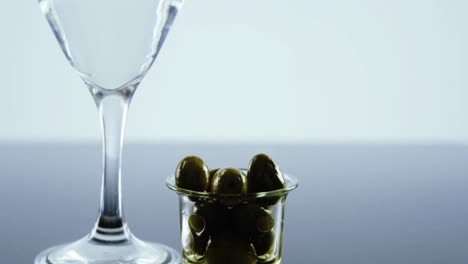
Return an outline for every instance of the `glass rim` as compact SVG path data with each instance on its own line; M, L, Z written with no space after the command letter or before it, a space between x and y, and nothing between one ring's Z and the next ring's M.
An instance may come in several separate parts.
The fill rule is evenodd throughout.
M165 182L166 187L180 195L182 195L199 198L246 198L244 199L252 198L275 197L284 196L298 187L299 181L294 177L288 174L282 173L284 178L286 187L284 188L266 192L249 193L237 194L222 194L206 192L195 191L183 188L177 186L175 182L175 177L174 175L167 178ZM247 169L239 169L243 172L247 172Z

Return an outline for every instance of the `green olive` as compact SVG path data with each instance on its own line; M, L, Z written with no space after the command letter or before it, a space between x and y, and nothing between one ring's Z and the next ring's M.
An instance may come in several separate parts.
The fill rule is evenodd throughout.
M253 264L257 263L256 259L253 253L253 249L249 242L241 238L237 233L230 231L221 232L213 236L206 255L206 260L207 264Z
M268 213L257 217L255 227L256 231L264 233L269 232L273 229L275 223L273 217L269 214Z
M256 256L261 258L261 256L265 255L271 252L274 246L275 242L275 233L272 231L265 233L259 233L255 234L252 238L252 244L255 250L255 252Z
M195 205L193 215L197 215L199 219L203 219L204 225L204 229L202 233L210 235L221 231L229 227L229 212L221 205L217 203L211 202L200 202ZM191 229L195 231L201 228L200 220L198 224L194 222L198 220L191 220L194 221L191 225L189 222L189 227L190 225L194 226Z
M254 156L250 162L250 163L247 175L248 191L252 193L261 192L266 192L284 188L285 186L285 181L283 176L278 166L271 158L264 154L259 154Z
M207 249L209 240L209 236L204 235L200 236L198 236L194 234L189 234L189 247L193 254L195 254L194 259L199 260L205 256Z
M237 206L232 209L232 216L234 223L235 229L238 233L242 234L246 237L249 237L256 233L265 233L270 231L273 229L275 222L270 212L264 209L260 206L256 204L248 203Z
M189 156L180 161L178 165L176 170L176 174L175 178L177 186L185 189L202 192L207 191L210 183L209 171L207 166L201 158L194 156Z
M192 233L199 235L203 233L205 229L206 225L206 223L205 218L201 216L196 214L193 214L189 217L188 221L189 227Z
M209 173L210 177L210 182L211 180L216 173L217 172L221 169L217 168L215 169L211 169Z
M247 192L246 180L245 176L240 170L233 168L226 168L216 172L211 180L210 191L215 193L222 194L241 194Z

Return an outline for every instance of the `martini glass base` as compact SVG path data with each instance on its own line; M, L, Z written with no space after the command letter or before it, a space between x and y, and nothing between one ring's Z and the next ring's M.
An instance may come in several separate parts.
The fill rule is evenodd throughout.
M180 256L177 251L164 245L152 243L144 242L131 235L125 242L115 243L108 243L98 242L94 240L90 236L69 244L62 245L47 249L38 255L35 260L35 264L165 264L180 263Z

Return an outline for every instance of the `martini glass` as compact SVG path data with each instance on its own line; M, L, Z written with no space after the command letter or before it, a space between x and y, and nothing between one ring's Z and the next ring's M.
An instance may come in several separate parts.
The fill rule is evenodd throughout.
M72 243L51 248L38 255L35 264L82 264L106 264L110 263L147 264L180 263L180 257L176 251L164 245L143 242L132 235L124 219L121 196L121 156L126 113L133 95L143 78L153 63L184 0L39 0L40 7L46 18L67 59L76 70L84 81L94 99L98 109L103 130L103 172L101 198L98 219L92 232L82 239Z

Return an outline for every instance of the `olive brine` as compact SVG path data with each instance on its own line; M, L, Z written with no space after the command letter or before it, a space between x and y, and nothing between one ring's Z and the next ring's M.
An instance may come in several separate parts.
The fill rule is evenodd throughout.
M259 154L253 157L246 172L233 168L214 169L210 170L203 160L195 156L185 157L177 166L175 178L177 186L186 190L218 194L215 199L200 199L196 195L188 197L194 204L187 221L190 232L188 236L182 238L188 247L183 253L184 263L221 264L231 264L278 263L278 259L273 253L275 242L280 235L275 232L275 218L271 209L280 201L280 197L267 197L252 199L244 198L246 193L268 192L285 188L285 180L277 164L268 156L264 154Z

